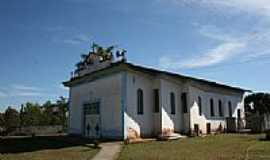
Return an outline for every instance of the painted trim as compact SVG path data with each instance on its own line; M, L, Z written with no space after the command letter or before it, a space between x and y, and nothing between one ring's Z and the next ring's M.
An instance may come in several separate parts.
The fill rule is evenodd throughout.
M68 81L69 82L63 82L64 85L70 87L72 87L82 84L95 81L106 77L110 76L120 73L122 73L120 72L124 70L120 68L119 69L117 68L109 68L108 70L102 71L98 71L95 73L90 74L90 75L78 77L76 79Z
M127 138L125 119L125 115L127 104L127 72L122 72L121 87L121 120L122 118L121 122L122 132L123 139L126 139Z
M72 103L71 98L72 100L71 95L71 88L69 88L69 92L68 105L68 127L67 125L68 129L68 134L71 134L71 115Z

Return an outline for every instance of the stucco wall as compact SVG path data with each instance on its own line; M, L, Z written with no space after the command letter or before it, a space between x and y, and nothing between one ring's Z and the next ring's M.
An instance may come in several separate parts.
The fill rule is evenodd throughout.
M100 101L101 130L102 136L108 138L115 138L122 137L121 114L121 105L120 101L121 91L121 73L116 73L118 74L109 75L88 83L81 84L71 87L70 92L70 117L69 132L73 134L82 134L83 130L83 104L95 101Z
M157 76L153 76L138 71L130 70L121 72L110 75L104 76L100 79L71 87L70 94L70 118L69 133L81 134L83 131L83 104L93 101L100 101L101 128L102 136L110 138L128 136L129 129L136 131L141 137L153 136L158 134L167 129L177 132L186 133L194 129L194 124L198 124L203 133L206 133L206 123L211 123L211 127L214 132L220 125L225 126L225 117L229 117L228 106L228 101L232 102L233 117L237 117L237 109L241 108L241 117L244 117L243 97L242 93L233 92L233 91L183 80L161 75ZM138 114L137 107L137 89L143 89L144 110L142 115ZM154 113L154 89L159 89L159 99L160 109L159 113ZM187 103L188 113L184 114L182 109L181 96L182 93L187 93ZM171 109L170 94L172 91L175 95L175 114L171 114ZM224 113L224 117L218 117L218 102L219 98L223 103ZM210 117L210 98L214 99L215 117ZM198 109L198 95L202 100L202 116L199 116Z
M139 135L143 137L152 136L154 133L156 129L155 128L159 122L158 114L156 117L153 111L153 89L158 88L158 80L157 80L152 77L145 74L140 73L128 72L127 75L127 97L126 101L127 101L126 113L125 124L126 130L135 130L138 134ZM137 90L142 88L143 92L143 103L144 101L143 108L143 114L138 114L137 111Z
M211 123L211 130L213 131L217 130L220 125L221 124L223 128L226 127L225 122L225 118L230 116L229 115L229 109L228 105L229 101L231 102L232 106L232 115L233 117L237 117L237 109L241 109L241 117L244 118L244 113L243 96L244 95L231 92L233 93L226 92L221 89L220 88L218 93L214 90L210 90L214 88L208 86L207 90L198 88L193 86L189 86L189 96L191 107L190 106L191 122L191 127L192 131L194 128L194 124L199 124L199 126L203 133L206 133L206 123ZM215 116L213 117L211 116L210 111L210 101L211 97L214 101L214 106ZM220 99L222 102L224 116L222 117L219 116L219 113L218 102ZM199 113L198 98L200 96L202 100L202 114L200 117Z
M161 94L162 116L161 114L162 120L161 119L162 125L162 130L169 130L167 129L173 130L176 132L183 132L184 130L184 116L182 111L181 98L181 93L184 92L184 85L179 83L177 84L171 81L163 79L161 79ZM175 97L175 114L171 114L171 107L170 94L171 92L174 93Z

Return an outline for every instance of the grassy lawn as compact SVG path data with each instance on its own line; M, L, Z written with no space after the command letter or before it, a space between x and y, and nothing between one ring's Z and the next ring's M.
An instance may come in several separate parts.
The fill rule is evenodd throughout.
M4 139L0 140L0 160L87 160L92 158L98 151L98 149L95 149L86 144L91 143L87 141L88 140L73 137L61 136L55 137L46 137L12 138Z
M161 141L157 141L148 143L138 144L133 144L124 146L119 159L122 160L144 160L142 159L151 160L214 160L270 160L270 141L259 140L259 135L240 135L236 134L228 135L224 135L210 136L202 138L199 137L195 138L189 138L185 139L166 142Z

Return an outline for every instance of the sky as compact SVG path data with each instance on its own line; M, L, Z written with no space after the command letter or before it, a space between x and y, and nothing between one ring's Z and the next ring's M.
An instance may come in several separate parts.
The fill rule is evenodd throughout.
M26 101L43 103L47 100L55 101L60 96L68 97L68 89L62 86L62 82L68 80L71 72L75 69L75 65L80 59L80 55L89 51L92 43L94 42L104 46L116 45L127 50L127 58L129 62L200 78L203 78L221 83L250 89L256 92L263 91L270 92L270 71L270 0L264 0L143 0L31 0L1 0L0 6L0 112L8 106L18 107Z

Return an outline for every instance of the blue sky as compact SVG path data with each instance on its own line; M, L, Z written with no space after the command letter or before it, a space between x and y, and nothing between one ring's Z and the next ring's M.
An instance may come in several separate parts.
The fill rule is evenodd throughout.
M74 65L79 59L80 54L87 53L93 41L102 45L117 45L127 50L128 61L139 64L216 81L235 86L239 86L257 91L270 91L270 78L269 74L270 62L270 2L266 0L153 0L146 1L142 0L58 0L9 0L0 2L0 71L1 75L0 82L0 111L10 105L17 106L28 101L38 102L42 103L47 100L55 100L58 96L68 96L68 90L61 86L61 82L69 79L71 70L75 69Z

